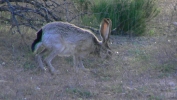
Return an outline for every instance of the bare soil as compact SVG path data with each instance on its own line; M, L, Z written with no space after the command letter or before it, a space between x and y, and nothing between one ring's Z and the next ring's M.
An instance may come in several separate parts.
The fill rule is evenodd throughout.
M159 3L162 12L150 24L149 31L157 35L148 35L139 37L117 36L111 36L112 43L110 45L114 53L110 60L106 60L93 57L89 57L86 59L84 59L84 64L89 71L85 71L79 70L79 72L75 72L73 66L72 57L56 57L52 63L56 70L58 70L57 75L51 75L49 71L40 71L38 67L34 58L34 54L31 53L30 46L32 42L35 38L35 32L30 30L24 30L25 36L25 40L26 44L23 43L19 34L13 34L8 33L8 26L1 26L0 35L0 100L177 100L177 31L175 31L175 26L169 24L173 21L177 20L175 17L171 18L171 13L172 5L174 5L175 0L160 0Z

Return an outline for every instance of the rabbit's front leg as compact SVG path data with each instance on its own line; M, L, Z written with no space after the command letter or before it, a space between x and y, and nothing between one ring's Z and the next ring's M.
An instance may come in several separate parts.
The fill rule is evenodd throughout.
M74 67L76 72L78 72L79 61L79 57L77 55L73 55L73 61Z
M85 69L85 68L83 64L82 58L80 57L78 57L78 61L79 63L78 67L84 69Z
M73 57L74 66L77 73L79 69L79 68L83 70L83 71L87 71L89 70L85 68L83 64L82 58L80 56L76 55L74 56Z
M90 70L86 68L85 68L83 64L82 58L80 56L79 59L79 68L80 68L84 71L86 72Z

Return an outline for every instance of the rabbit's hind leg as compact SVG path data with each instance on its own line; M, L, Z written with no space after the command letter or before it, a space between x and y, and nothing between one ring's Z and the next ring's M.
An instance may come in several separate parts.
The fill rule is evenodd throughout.
M45 58L45 61L47 65L48 67L49 65L50 71L53 75L55 73L55 69L52 65L51 62L54 58L55 57L57 56L58 52L58 50L52 50L49 55Z
M45 71L46 70L42 61L41 55L45 53L47 51L46 47L43 51L38 54L36 54L36 59L40 68Z

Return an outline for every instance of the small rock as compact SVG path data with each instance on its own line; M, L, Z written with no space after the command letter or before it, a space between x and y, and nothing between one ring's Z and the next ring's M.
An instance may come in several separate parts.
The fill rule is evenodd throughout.
M167 84L172 87L177 85L174 83L176 82L172 82L172 81Z
M177 26L177 22L173 22L173 25Z
M38 87L36 87L36 90L40 90L40 88Z
M2 65L5 65L5 62L3 62Z

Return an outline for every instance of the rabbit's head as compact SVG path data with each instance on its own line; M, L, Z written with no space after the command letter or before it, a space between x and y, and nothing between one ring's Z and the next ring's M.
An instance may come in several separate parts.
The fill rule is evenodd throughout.
M109 36L111 32L112 22L109 18L104 18L106 19L103 19L100 25L100 30L99 31L102 38L102 41L98 42L96 41L98 40L94 40L96 44L97 43L98 43L94 53L98 55L99 56L101 56L101 58L110 58L112 54L111 51L111 50L108 44L109 40Z

